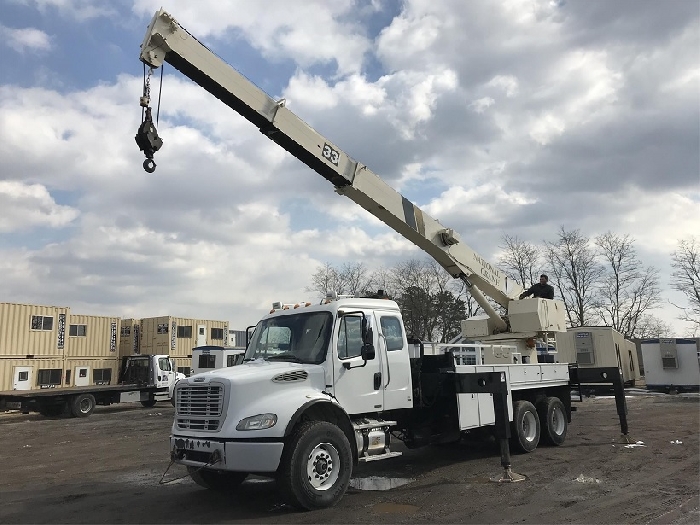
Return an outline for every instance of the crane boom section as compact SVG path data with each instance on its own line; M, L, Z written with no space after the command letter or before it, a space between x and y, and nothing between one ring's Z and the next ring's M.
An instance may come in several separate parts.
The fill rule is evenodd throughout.
M443 226L387 184L366 166L360 164L286 108L283 101L276 101L242 75L191 35L169 14L162 9L153 17L141 47L140 60L151 67L156 68L167 62L258 127L260 131L333 184L339 194L345 195L430 255L454 277L466 280L505 307L522 292L521 287L463 243L454 231Z

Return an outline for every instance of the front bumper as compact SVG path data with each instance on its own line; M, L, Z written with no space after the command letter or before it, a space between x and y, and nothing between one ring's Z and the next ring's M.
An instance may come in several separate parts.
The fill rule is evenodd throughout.
M171 435L170 440L171 459L178 464L196 467L204 467L222 470L255 473L275 472L279 465L284 445L282 442L235 441L224 441L201 438L191 438L183 436Z

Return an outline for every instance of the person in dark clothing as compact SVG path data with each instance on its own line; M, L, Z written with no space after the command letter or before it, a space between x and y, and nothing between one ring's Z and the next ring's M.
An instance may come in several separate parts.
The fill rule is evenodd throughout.
M548 276L544 274L541 274L539 283L533 285L527 290L522 293L519 298L522 299L531 295L536 298L554 299L554 288L548 284Z

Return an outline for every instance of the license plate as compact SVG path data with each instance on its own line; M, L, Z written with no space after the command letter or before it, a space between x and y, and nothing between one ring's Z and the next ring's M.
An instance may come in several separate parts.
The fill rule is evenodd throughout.
M13 402L7 402L6 404L6 408L9 409L21 409L21 402L17 401Z

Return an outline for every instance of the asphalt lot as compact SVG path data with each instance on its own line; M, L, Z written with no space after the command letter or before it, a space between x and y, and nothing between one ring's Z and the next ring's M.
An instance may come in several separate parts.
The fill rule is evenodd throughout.
M36 414L0 413L0 523L494 523L663 523L686 524L700 522L700 404L697 396L645 395L642 390L627 398L631 446L621 439L614 399L606 396L586 399L577 405L565 444L559 447L539 447L534 453L512 456L513 470L528 477L521 483L501 484L489 480L501 475L500 458L493 443L465 443L407 451L399 445L393 448L406 452L399 458L358 466L353 473L353 486L336 507L314 512L298 512L283 504L273 481L252 476L233 494L217 494L202 489L186 477L184 468L172 465L165 477L166 484L159 484L168 466L168 437L174 409L166 402L149 409L127 404L98 408L86 419L48 419Z

